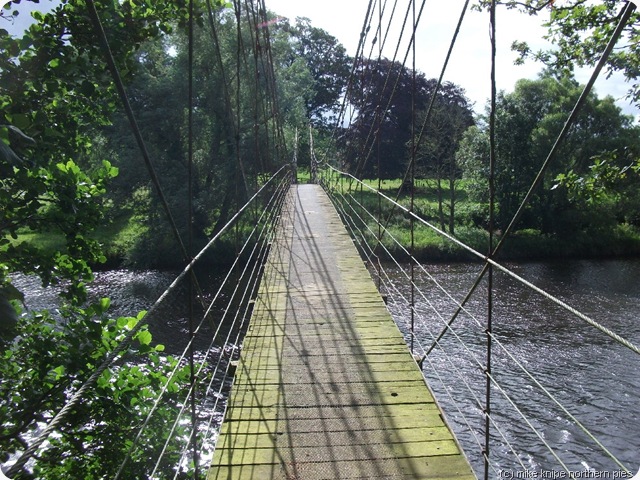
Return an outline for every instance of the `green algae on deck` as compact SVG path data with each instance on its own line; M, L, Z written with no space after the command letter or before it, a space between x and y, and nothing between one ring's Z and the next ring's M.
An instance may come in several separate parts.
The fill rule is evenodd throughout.
M293 185L289 194L265 269L238 365L231 396L207 479L285 479L290 480L383 478L475 479L474 474L447 426L401 334L391 318L352 242L327 196L315 185Z

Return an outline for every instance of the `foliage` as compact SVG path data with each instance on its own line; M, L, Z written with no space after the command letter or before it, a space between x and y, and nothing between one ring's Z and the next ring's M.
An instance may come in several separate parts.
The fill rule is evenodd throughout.
M580 174L572 169L565 173L561 173L555 178L556 184L553 188L566 188L570 200L579 208L591 211L599 211L603 215L608 215L611 219L634 225L640 225L639 193L638 186L640 179L640 159L633 157L629 158L624 152L613 151L601 153L593 158L593 164L589 166L588 171Z
M584 0L565 0L559 3L552 0L502 0L498 2L511 9L518 9L530 15L548 15L549 20L544 23L549 33L545 36L554 46L550 50L533 51L525 41L514 42L512 48L520 54L520 63L529 58L541 61L552 69L573 72L575 68L594 65L598 61L618 22L621 9L628 3L616 0L601 0L597 2L588 2ZM615 72L622 73L631 87L629 91L629 99L636 104L640 104L640 85L637 81L640 74L640 57L639 26L640 14L634 12L624 30L619 45L611 54L607 67L608 77ZM490 3L486 0L481 0L480 5L486 6Z
M22 38L13 38L0 29L0 216L0 298L2 334L0 349L1 392L0 407L0 442L4 456L22 451L41 427L57 412L76 389L140 318L111 320L107 315L108 299L86 307L84 286L92 277L90 265L104 261L100 246L91 236L91 231L104 222L106 209L105 194L118 169L98 143L97 128L108 125L117 106L114 88L83 0L61 2L50 14L34 13L35 22ZM33 473L22 472L17 478L104 478L121 461L130 443L132 429L150 406L149 398L165 384L167 373L176 366L175 360L157 355L162 346L151 347L151 334L143 328L136 336L141 365L121 363L105 373L94 390L67 417L36 462ZM95 1L124 80L131 79L138 68L136 53L146 39L156 38L185 23L187 10L183 2ZM45 284L60 283L65 286L60 312L19 312L19 303L24 297L11 283L11 272L37 273ZM64 243L53 255L19 240L23 232L51 233L63 237ZM167 418L177 403L171 395L149 428L146 446L157 451ZM125 476L133 479L143 476L134 462ZM183 369L172 382L184 381ZM10 2L9 11L21 2Z
M570 76L558 76L547 70L536 80L519 80L513 93L499 93L496 123L497 150L496 175L496 199L498 206L497 221L500 228L505 228L511 220L547 156L571 109L582 89ZM594 156L606 151L622 150L629 159L640 153L640 130L632 124L632 119L622 114L611 97L600 98L591 93L579 118L567 139L562 143L546 174L542 185L525 211L519 228L533 228L549 233L568 235L593 223L592 213L572 205L565 189L552 189L555 177L570 170L580 175L587 172ZM488 131L487 123L482 123L467 133L458 152L459 161L465 166L465 175L475 183L474 190L487 199Z
M108 319L107 312L110 303L108 299L104 299L83 309L62 309L61 318L54 318L47 310L23 316L17 328L20 334L2 353L0 360L3 381L0 385L0 440L5 462L10 454L19 453L66 401L70 392L77 390L104 358L142 318L144 312L134 318ZM152 336L144 326L135 337L137 356L134 363L111 367L99 378L96 389L91 389L60 426L36 462L33 472L34 478L100 478L117 470L125 456L136 427L149 410L154 397L165 384L176 363L175 359L159 357L162 345L151 346ZM145 433L145 455L158 454L158 445L153 438L161 438L176 406L178 386L187 380L188 370L183 366L168 384L168 392L162 407ZM127 471L127 478L143 478L145 462L132 462ZM23 474L20 478L29 478L30 474Z
M421 124L420 119L425 119L425 111L438 83L433 79L428 80L421 72L415 72L415 97L413 72L398 62L382 59L378 61L363 61L357 64L353 85L346 98L357 114L355 119L345 131L342 140L347 163L356 176L387 179L404 176L410 156L412 125L415 114L416 130ZM453 159L457 137L472 122L470 105L461 88L447 82L439 90L434 114L426 130L425 147L418 153L425 163L420 167L424 173L435 170L437 162L446 162ZM378 157L381 165L378 172Z
M295 25L291 26L286 20L283 25L278 24L278 28L288 32L292 56L284 65L286 71L289 61L293 65L299 58L303 61L311 77L312 83L311 94L306 100L306 115L308 119L316 128L327 128L332 126L350 73L350 60L344 47L339 43L337 39L321 29L312 26L308 18L297 18Z

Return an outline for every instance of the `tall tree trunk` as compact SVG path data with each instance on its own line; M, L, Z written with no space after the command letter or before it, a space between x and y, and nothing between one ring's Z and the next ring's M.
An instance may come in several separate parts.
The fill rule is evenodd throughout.
M456 196L455 188L456 180L452 175L449 179L449 232L452 236L455 234L455 212Z
M440 225L440 227L444 232L446 229L444 211L444 197L443 192L441 175L438 173L437 184L438 210Z

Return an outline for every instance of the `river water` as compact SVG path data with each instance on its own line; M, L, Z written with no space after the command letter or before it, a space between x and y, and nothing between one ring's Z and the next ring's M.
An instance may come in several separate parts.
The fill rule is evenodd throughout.
M501 272L494 276L493 317L492 373L498 385L491 388L491 411L495 424L491 426L490 456L492 463L491 478L550 478L566 469L579 475L615 475L623 468L610 458L571 418L571 414L588 430L627 468L635 474L640 466L640 356L575 316ZM482 412L485 403L486 383L483 371L486 361L487 282L483 281L469 302L468 313L461 314L453 325L454 333L447 333L424 363L424 372L479 477L483 472L484 421ZM635 344L640 345L640 260L524 263L508 265L515 273L552 294ZM448 265L425 265L427 272L416 270L416 317L415 321L416 343L428 348L458 307L442 290L440 286L459 302L466 295L482 268L473 264ZM398 297L410 298L410 284L397 266L389 276ZM405 302L390 301L389 306L404 333L408 333L410 314ZM553 395L557 402L549 399L541 386Z
M493 376L499 387L491 386L492 425L490 431L491 478L551 478L565 466L569 471L613 474L621 470L588 435L593 434L624 466L635 473L640 466L640 356L561 308L504 274L495 273L492 366ZM424 362L424 373L478 476L483 472L482 446L485 434L483 414L486 392L483 370L486 360L486 283L485 279L447 334ZM640 260L610 260L602 261L540 262L509 265L516 273L636 344L640 344ZM416 350L429 347L457 307L455 303L465 296L481 269L478 264L425 265L426 273L416 268ZM175 272L117 270L97 273L90 292L93 297L109 296L112 300L114 315L132 315L150 306L175 277ZM155 341L165 344L169 353L180 352L188 336L183 288L168 301L159 321L151 327ZM410 298L410 285L400 267L388 266L390 293L389 308L409 341L409 309L401 297ZM15 285L26 293L29 307L35 309L49 307L56 302L55 290L41 288L32 277L16 276ZM209 271L202 285L206 291L218 283L222 274ZM587 434L572 420L567 411L592 433ZM209 343L204 340L199 345L201 356ZM550 400L538 384L542 385L556 400Z

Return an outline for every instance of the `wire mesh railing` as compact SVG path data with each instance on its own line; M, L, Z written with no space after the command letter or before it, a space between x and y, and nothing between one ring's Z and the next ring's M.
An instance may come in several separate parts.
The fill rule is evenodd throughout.
M60 428L68 429L67 420L88 397L112 393L119 397L120 407L132 413L132 424L124 425L119 421L120 434L109 438L112 443L118 437L121 445L108 445L116 467L111 478L194 478L194 472L211 458L226 402L247 321L251 314L252 303L283 203L291 181L291 170L285 166L265 180L258 190L177 276L147 311L134 318L121 318L116 321L128 333L102 358L96 357L96 368L76 391L67 392L68 400L62 409L50 420L6 472L10 478L21 478L34 470L39 458L46 455ZM218 281L215 291L205 295L200 300L208 306L198 313L196 326L191 336L185 326L186 318L170 319L164 307L168 300L187 303L186 283L215 244L238 236L238 230L243 241L223 278ZM150 341L155 327L175 321L177 328L173 335L184 339L177 352L168 353ZM131 402L125 401L130 385L124 384L119 372L123 365L131 366L143 377L154 379L139 385L140 391ZM99 434L92 438L78 431L78 438L85 438L87 451L100 441ZM189 379L189 353L195 344L195 378ZM192 420L189 405L194 395L197 403L197 422ZM110 418L92 418L90 424L108 424ZM196 274L203 277L210 273L206 264ZM193 439L198 447L196 459L190 448Z
M587 409L581 403L588 388L589 374L575 375L575 384L569 385L568 365L612 361L621 357L638 365L638 345L608 327L606 319L598 321L559 298L561 293L551 294L516 272L518 266L508 267L490 258L433 225L398 201L346 172L324 164L321 180L375 278L392 314L442 406L477 474L481 476L483 462L487 461L492 476L556 474L564 478L581 478L590 474L630 476L635 472L634 457L621 446L613 432L630 412L621 411L604 426L593 418L598 406ZM456 283L453 289L442 274L442 265L424 265L407 249L408 241L402 228L410 215L420 227L434 232L446 242L469 253L471 262L464 264L466 284ZM501 307L493 330L486 333L486 298L478 294L467 295L469 287L477 280L475 272L490 263L496 270L495 303ZM597 359L577 357L561 361L544 355L564 355L563 348L577 337L587 343L604 344L603 358ZM562 338L553 332L530 332L531 327L542 315L540 308L554 311L554 319L543 323L562 322ZM491 372L486 371L486 334L491 336L494 367ZM514 289L528 301L512 305L500 298ZM492 387L491 412L487 414L484 383L488 379ZM491 454L484 441L486 417L490 423ZM542 342L535 337L556 341L557 345L546 343L537 350L530 346ZM601 394L602 389L598 387L588 394L591 399ZM524 349L514 338L524 338L530 345ZM416 293L416 302L411 301L410 292L412 285ZM378 209L377 198L383 198L384 208ZM410 320L412 309L416 319L412 329ZM415 267L416 276L410 275L411 263ZM569 437L580 445L567 445ZM583 355L589 356L593 351L585 349Z

